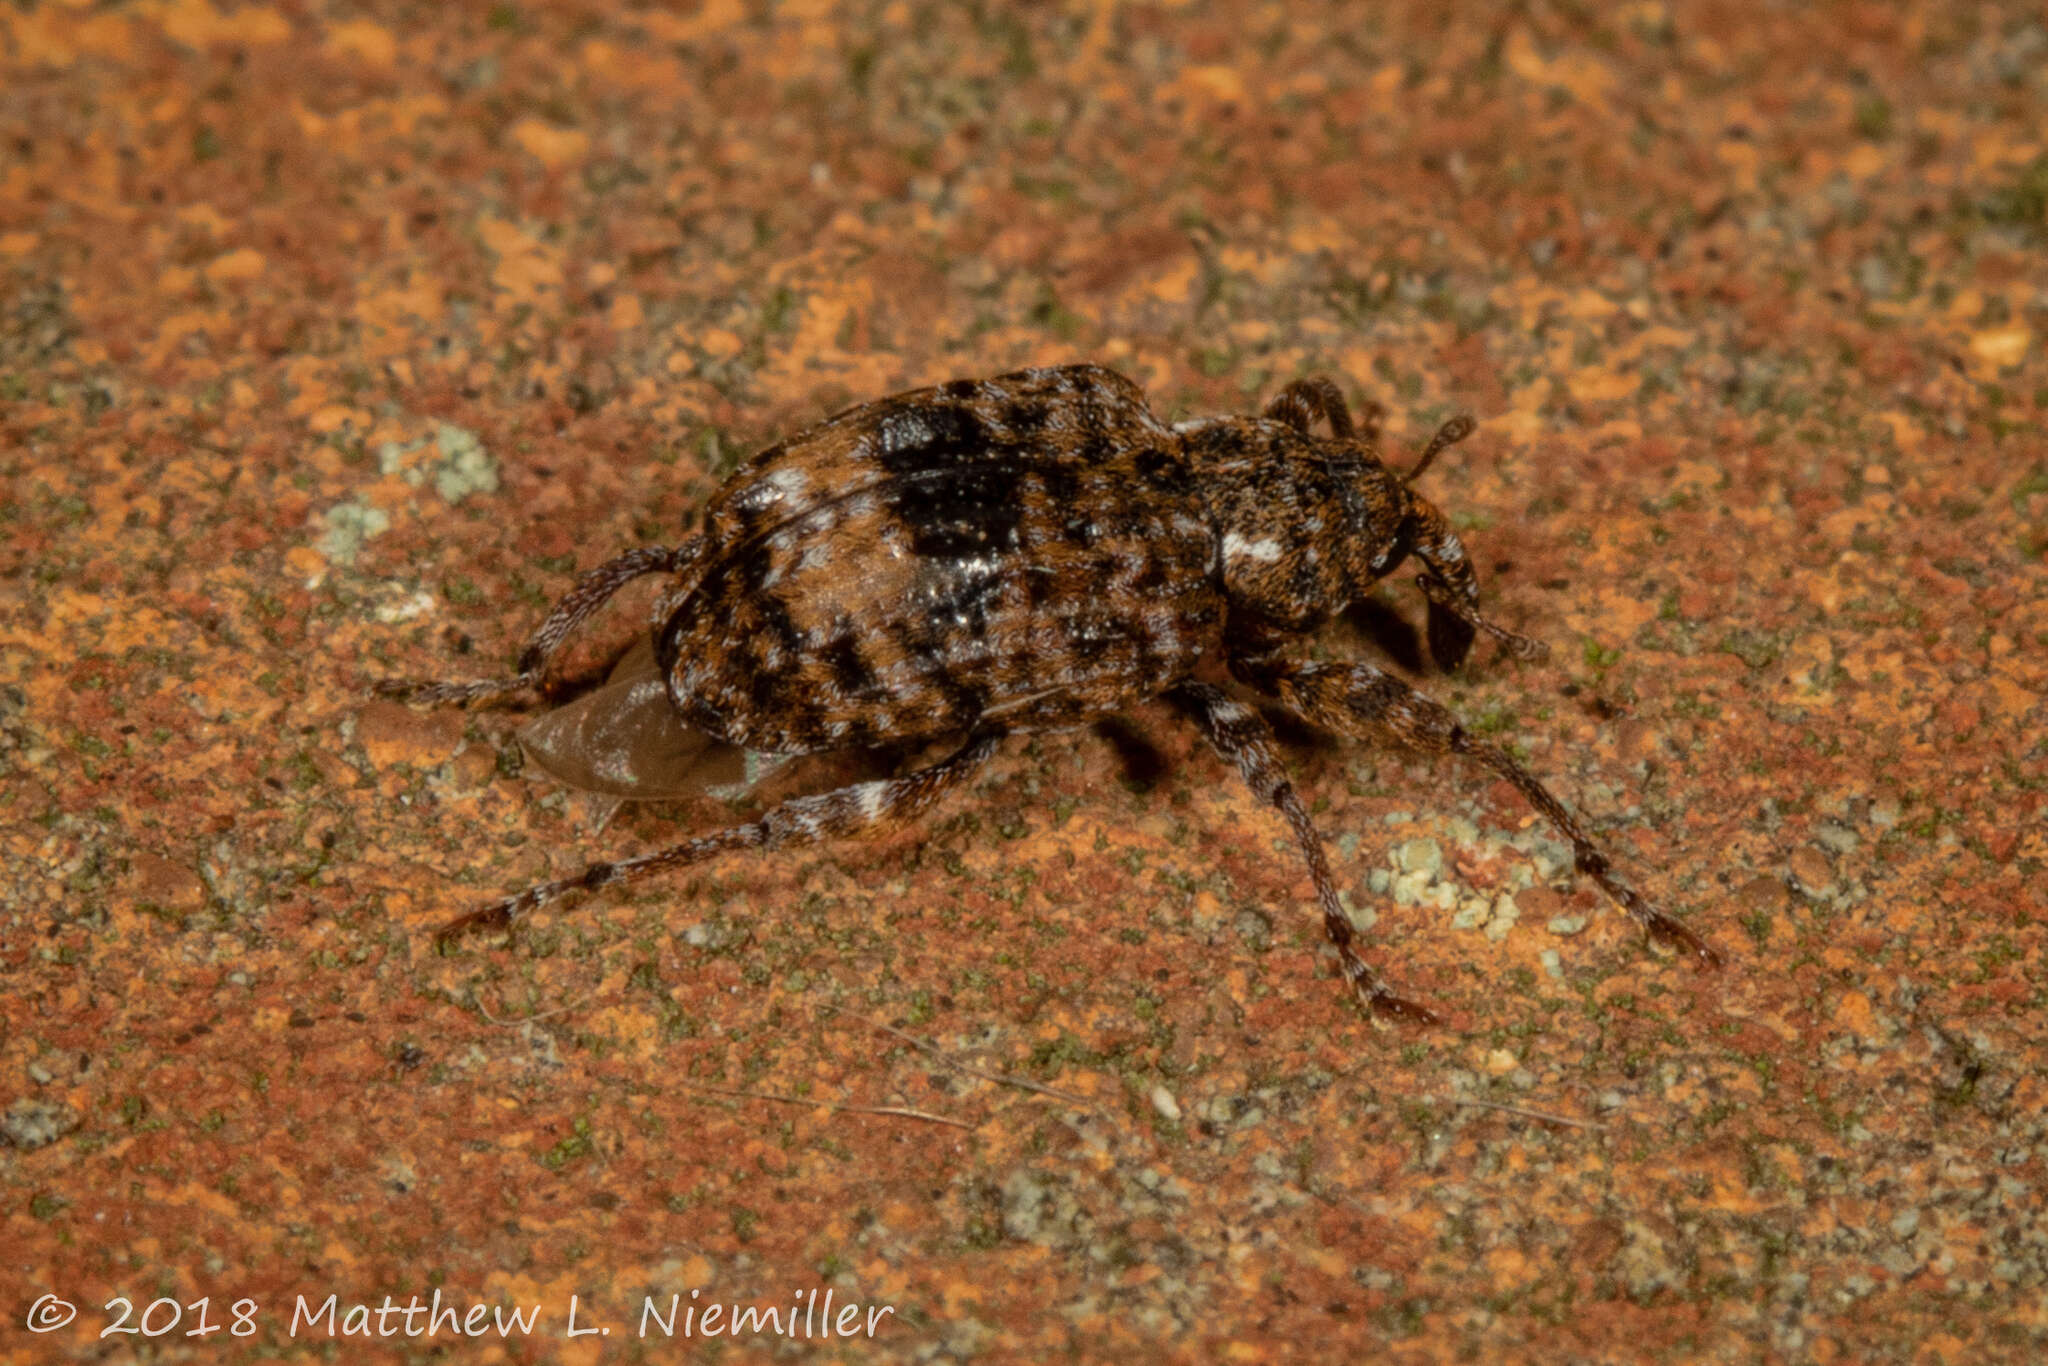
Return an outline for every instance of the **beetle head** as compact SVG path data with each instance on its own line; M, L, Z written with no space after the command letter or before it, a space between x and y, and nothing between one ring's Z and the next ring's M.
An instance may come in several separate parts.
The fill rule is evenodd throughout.
M1480 611L1477 579L1467 551L1442 512L1412 490L1412 483L1442 450L1471 434L1476 426L1470 417L1460 416L1444 424L1402 481L1407 504L1398 539L1403 548L1413 553L1424 568L1417 581L1428 599L1427 633L1432 657L1441 669L1452 670L1469 654L1477 633L1484 630L1521 658L1535 658L1547 651L1541 642L1509 631L1486 619Z
M1466 549L1440 509L1414 491L1413 484L1443 450L1469 436L1477 425L1469 416L1459 416L1443 424L1411 468L1400 477L1404 498L1404 514L1396 539L1401 554L1412 553L1424 568L1418 581L1428 597L1427 635L1431 656L1440 669L1452 671L1468 656L1475 638L1479 587ZM1390 572L1396 565L1390 562L1383 572Z

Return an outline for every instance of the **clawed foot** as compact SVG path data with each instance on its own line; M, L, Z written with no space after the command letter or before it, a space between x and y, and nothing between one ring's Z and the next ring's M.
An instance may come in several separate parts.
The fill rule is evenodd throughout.
M1650 911L1644 919L1644 927L1651 937L1678 952L1692 957L1697 967L1702 970L1717 969L1723 965L1723 959L1719 953L1682 924L1661 912Z
M1359 992L1362 1001L1374 1015L1398 1023L1426 1027L1434 1027L1443 1024L1442 1018L1425 1006L1396 995L1386 988L1376 986L1371 988L1361 988Z
M1443 1018L1423 1005L1389 993L1375 998L1370 1003L1375 1014L1395 1022L1423 1027L1437 1027L1443 1024Z
M1539 661L1547 659L1550 653L1550 645L1542 640L1512 632L1484 621L1480 627L1501 643L1510 654L1519 659L1527 661Z
M510 929L513 901L508 899L488 904L449 921L435 932L436 945L448 945L471 932L489 929Z

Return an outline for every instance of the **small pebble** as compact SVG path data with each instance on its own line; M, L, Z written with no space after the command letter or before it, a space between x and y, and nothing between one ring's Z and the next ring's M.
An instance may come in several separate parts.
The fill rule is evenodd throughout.
M1801 887L1810 893L1821 893L1833 884L1833 871L1824 855L1811 845L1803 845L1793 851L1788 861L1788 868Z
M23 1097L10 1105L0 1116L0 1136L20 1149L33 1150L53 1143L78 1125L79 1117L69 1106L58 1102Z

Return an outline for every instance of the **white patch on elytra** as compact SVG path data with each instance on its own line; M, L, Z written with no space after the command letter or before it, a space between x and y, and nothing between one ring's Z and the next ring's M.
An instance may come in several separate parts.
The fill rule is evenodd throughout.
M858 808L864 820L873 821L879 817L885 807L887 789L889 785L885 779L860 784L854 790Z
M1281 557L1281 545L1270 537L1252 542L1234 531L1225 534L1222 551L1227 559L1246 558L1262 562L1275 562Z
M808 486L807 478L802 471L792 466L784 466L773 471L763 477L762 483L774 492L775 496L793 499L802 494Z
M902 452L929 444L933 439L933 432L921 416L913 412L897 412L883 419L879 425L879 437L884 451L888 453Z

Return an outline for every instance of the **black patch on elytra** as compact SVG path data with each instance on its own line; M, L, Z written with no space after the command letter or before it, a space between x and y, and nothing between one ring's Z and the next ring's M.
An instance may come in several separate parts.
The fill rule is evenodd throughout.
M1027 440L1034 437L1044 429L1048 418L1048 406L1042 402L1029 399L1016 399L1004 405L1000 413L1000 422L1014 440Z
M1170 452L1156 447L1148 447L1137 455L1135 465L1140 476L1153 488L1174 493L1184 492L1190 487L1191 477L1187 464Z
M1022 470L999 459L938 469L928 467L899 472L886 494L889 511L908 534L913 553L931 559L953 559L1000 553L1017 544L1019 524L1024 514Z
M936 571L930 581L940 594L930 599L928 623L936 639L941 642L982 642L987 636L991 609L999 600L1011 575L1003 568L971 573L965 565L956 564L948 570Z
M1137 591L1151 595L1166 587L1169 581L1171 567L1163 554L1153 553L1143 556L1137 573L1131 581L1131 586Z
M971 407L960 404L905 405L881 417L877 429L887 438L877 444L877 460L888 472L901 476L925 473L965 461L977 462L996 457L996 443L978 414ZM906 439L914 429L918 432L915 440Z
M878 728L871 714L861 713L843 719L844 731L833 743L835 747L871 749L881 744L885 737L883 729Z
M947 669L939 669L933 673L930 682L946 699L956 724L970 725L979 720L988 705L989 695L986 689L975 683L962 679Z
M741 591L736 600L753 608L759 617L762 628L773 635L790 658L801 658L811 643L795 625L781 596L767 584L767 575L774 565L777 553L769 545L761 544L750 548L740 559L736 567ZM705 602L718 600L705 596Z
M1086 666L1096 666L1120 640L1115 633L1102 630L1100 619L1091 617L1080 618L1068 618L1065 622L1065 652L1074 660Z
M815 709L793 704L792 694L802 691L789 685L795 681L789 674L769 667L762 658L758 649L750 650L743 666L748 696L756 711L756 717L783 726L803 725L815 714Z
M982 382L970 379L957 379L938 386L937 393L942 397L957 401L967 401L976 398Z
M1020 570L1023 576L1025 599L1028 608L1035 611L1044 607L1053 600L1059 586L1059 574L1042 566L1021 566Z
M1082 480L1063 460L1045 463L1034 471L1040 486L1044 491L1049 508L1056 511L1070 507L1079 502L1082 495Z
M877 682L877 674L861 650L857 639L852 633L849 622L847 632L835 636L822 647L820 654L835 685L850 698L862 698L873 690Z

